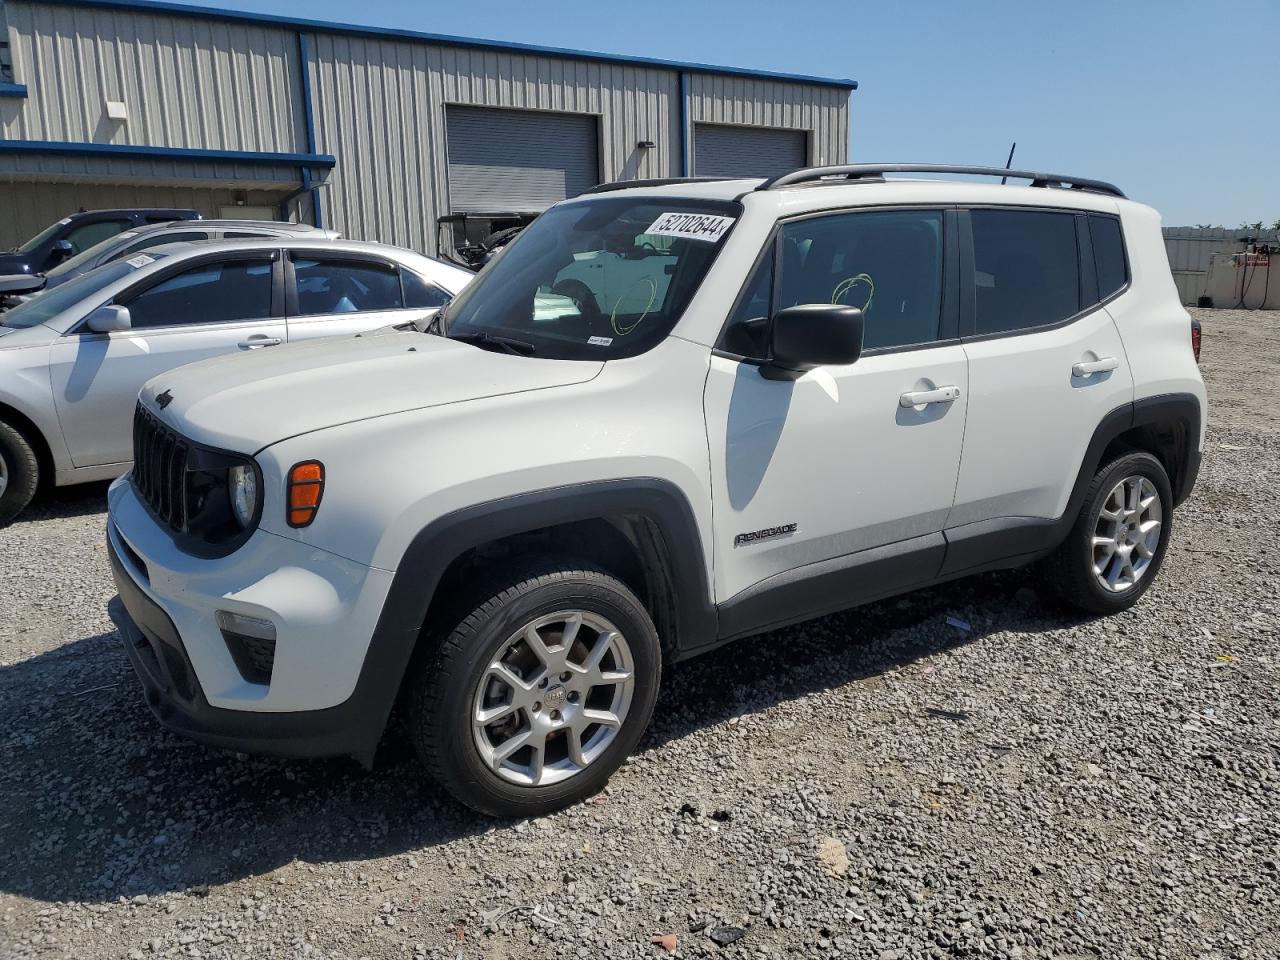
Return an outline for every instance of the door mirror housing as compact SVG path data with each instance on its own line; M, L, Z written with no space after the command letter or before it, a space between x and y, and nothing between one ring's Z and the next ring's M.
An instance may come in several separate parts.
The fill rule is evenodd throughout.
M64 260L73 255L75 251L73 246L69 240L65 239L60 239L53 244L52 252L58 260Z
M786 308L778 312L772 319L772 359L765 371L792 377L817 366L853 364L859 357L863 346L864 324L863 312L860 308L831 304L805 304Z
M106 333L126 331L131 329L131 320L129 308L118 305L108 304L98 308L88 315L86 323L89 330L99 333Z

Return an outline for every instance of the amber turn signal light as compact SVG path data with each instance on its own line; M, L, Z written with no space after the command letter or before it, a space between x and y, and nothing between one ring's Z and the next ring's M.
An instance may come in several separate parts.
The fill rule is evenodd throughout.
M289 471L287 488L288 502L288 522L291 527L298 528L306 527L312 523L320 505L324 489L325 475L323 464L318 461L305 461L294 465Z

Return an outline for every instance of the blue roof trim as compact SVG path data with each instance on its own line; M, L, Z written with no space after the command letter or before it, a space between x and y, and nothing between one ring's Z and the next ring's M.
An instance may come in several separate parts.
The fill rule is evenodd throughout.
M127 159L159 159L216 162L230 162L246 164L271 164L326 168L336 167L336 159L333 155L306 153L278 153L138 146L134 145L0 139L0 153L119 157Z
M42 0L61 5L130 10L271 25L320 33L345 34L418 41L485 50L501 51L693 72L778 80L856 90L859 84L855 80L833 78L615 54L611 54L556 47L446 35L392 28L322 21L156 0Z
M4 83L0 85L0 97L26 98L28 95L28 90L26 85L13 83Z

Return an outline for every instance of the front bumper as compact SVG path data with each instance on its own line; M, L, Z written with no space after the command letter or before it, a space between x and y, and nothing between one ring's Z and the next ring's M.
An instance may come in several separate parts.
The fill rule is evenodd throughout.
M108 551L118 595L109 602L108 613L117 627L131 663L140 680L147 705L164 726L188 738L220 748L279 756L308 757L351 755L368 766L386 721L386 713L366 709L354 698L338 706L321 710L284 713L267 713L212 707L203 693L177 628L164 610L144 593L126 568L112 540L108 536Z

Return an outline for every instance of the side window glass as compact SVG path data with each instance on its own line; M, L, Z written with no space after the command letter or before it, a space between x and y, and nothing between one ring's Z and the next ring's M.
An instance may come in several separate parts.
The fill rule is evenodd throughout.
M750 279L744 293L728 323L722 341L722 348L728 352L752 359L764 360L769 358L769 326L774 275L776 247L771 244Z
M1089 215L1088 221L1099 288L1099 297L1105 299L1123 287L1128 280L1128 271L1120 222L1115 216Z
M403 306L400 278L395 270L379 264L357 261L294 259L299 315L316 315L398 309Z
M73 253L79 253L123 231L129 224L123 221L100 221L78 227L69 232L66 238L70 243L73 249Z
M176 275L144 291L124 303L129 307L133 329L167 326L200 324L269 318L271 314L272 262L265 260L251 260L204 264Z
M448 292L414 273L403 269L401 273L404 290L405 306L413 308L436 308L447 304L452 297Z
M226 239L264 239L273 236L272 234L257 232L227 231L222 235Z
M127 246L110 257L105 262L110 262L131 256L140 251L165 244L209 239L208 234L200 231L192 231L190 232L167 233L160 235L152 235Z
M980 335L1010 332L1057 323L1077 313L1080 308L1078 256L1074 214L1047 211L976 209L971 212L976 284L976 333Z
M943 280L943 220L941 211L890 211L853 213L798 221L785 225L780 236L782 261L778 309L801 304L840 304L862 308L865 322L864 346L868 349L904 346L936 341L939 335Z

